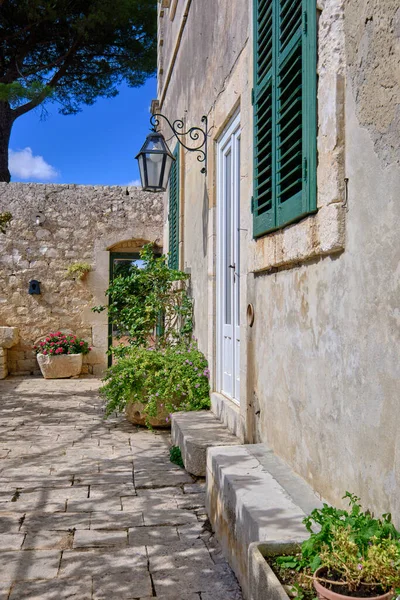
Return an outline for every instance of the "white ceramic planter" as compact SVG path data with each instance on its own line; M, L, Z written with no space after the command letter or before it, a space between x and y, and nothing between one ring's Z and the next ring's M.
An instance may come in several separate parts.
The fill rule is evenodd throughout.
M81 373L82 368L83 354L65 354L56 356L52 355L38 354L37 355L37 360L44 379L50 379L67 378L77 376Z
M249 570L248 577L249 590L248 599L251 600L291 600L290 599L284 588L267 562L266 558L274 556L295 554L298 550L301 542L286 541L280 542L275 541L273 542L255 542L250 544L248 554L248 566Z

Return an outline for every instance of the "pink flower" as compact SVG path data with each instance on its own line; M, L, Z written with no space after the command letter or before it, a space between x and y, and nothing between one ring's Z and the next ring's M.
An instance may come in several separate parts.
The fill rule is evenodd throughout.
M62 354L63 352L63 348L58 348L55 350L55 354Z
M50 342L51 340L52 339L48 337L47 339L46 337L46 342Z
M46 355L47 355L47 351L45 350L43 350L43 354Z
M88 350L91 351L92 349L92 347L89 347Z
M81 341L80 344L80 346L83 346L84 345L84 341Z
M358 570L362 570L363 568L364 567L360 564L358 564L357 567Z

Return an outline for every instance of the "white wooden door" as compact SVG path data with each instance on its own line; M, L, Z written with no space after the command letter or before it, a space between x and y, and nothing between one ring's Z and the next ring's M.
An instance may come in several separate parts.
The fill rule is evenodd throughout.
M238 402L240 398L240 230L239 222L240 214L240 119L238 115L231 123L218 144L218 221L217 230L218 240L217 277L218 294L217 299L218 340L218 385L221 392Z

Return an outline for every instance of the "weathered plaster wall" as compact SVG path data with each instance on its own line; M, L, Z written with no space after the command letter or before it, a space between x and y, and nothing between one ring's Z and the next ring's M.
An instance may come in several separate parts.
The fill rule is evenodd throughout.
M270 275L249 276L249 295L256 307L256 319L252 335L257 354L253 375L255 403L260 412L256 436L269 444L327 499L339 505L345 489L359 494L365 504L378 512L391 511L400 525L400 460L398 394L400 387L400 366L398 358L400 343L400 242L400 189L398 107L392 99L400 97L400 79L393 56L398 44L393 24L399 12L397 2L373 2L352 0L346 3L345 26L347 69L347 85L345 107L346 176L349 180L349 195L345 223L346 244L343 254L313 261L292 269L287 268Z
M374 149L385 167L396 162L400 166L400 146L399 142L400 116L400 7L398 2L391 0L353 0L346 4L346 47L348 67L348 77L352 84L356 101L356 113L361 126L367 129L374 143Z
M173 118L186 115L188 126L198 124L203 113L209 114L209 169L205 183L194 154L182 153L183 205L181 265L191 270L196 312L196 333L213 369L213 385L215 390L216 290L216 253L217 245L215 163L216 143L232 113L240 107L242 121L241 208L241 416L249 440L264 441L291 464L322 496L339 505L345 489L359 494L366 505L377 511L391 510L400 525L400 447L396 432L400 430L400 414L397 408L400 377L398 350L400 341L399 260L400 191L399 152L399 12L396 0L319 0L318 125L318 214L253 242L250 203L252 192L252 108L250 102L252 75L251 2L235 3L206 1L192 4L162 110ZM254 328L247 327L245 312L249 301L256 307ZM347 206L344 180L349 178Z
M8 366L11 374L37 372L37 363L31 349L33 342L55 329L69 330L88 340L93 349L86 359L85 371L100 375L106 365L107 336L108 332L106 313L96 314L90 311L92 306L103 304L106 300L104 293L109 283L109 250L118 245L118 251L136 252L146 241L162 240L162 196L143 192L137 188L66 185L53 185L10 183L0 185L0 211L9 210L14 218L5 235L0 234L0 325L19 327L20 343L8 351ZM69 265L82 261L90 263L93 269L82 282L66 279L66 271ZM41 295L28 295L29 282L32 278L41 281ZM43 211L45 221L42 226L35 226L36 211Z

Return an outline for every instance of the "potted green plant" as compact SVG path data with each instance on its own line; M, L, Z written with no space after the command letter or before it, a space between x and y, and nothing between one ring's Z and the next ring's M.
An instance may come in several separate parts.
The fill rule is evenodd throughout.
M301 549L298 555L277 557L276 563L280 569L288 569L297 574L296 595L300 596L313 586L320 600L346 600L350 597L354 598L389 600L400 593L400 534L392 523L390 514L385 514L380 518L374 518L370 511L364 511L357 496L347 492L344 497L350 501L350 511L342 510L324 504L322 509L316 509L303 521L310 535L301 545Z
M66 273L67 278L83 280L88 273L92 271L92 267L89 263L85 262L77 262L70 265L67 269L67 275Z
M80 374L82 369L83 355L88 353L91 349L88 342L71 334L64 334L59 331L48 335L32 347L36 354L39 366L43 376L46 379L66 378L76 376Z
M209 369L204 355L198 350L196 341L192 340L189 344L182 343L162 349L132 347L107 372L104 386L99 390L107 401L106 414L110 414L115 411L125 410L128 420L134 424L170 428L171 413L181 410L186 411L210 409L209 386Z

